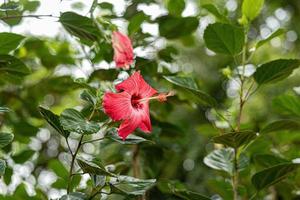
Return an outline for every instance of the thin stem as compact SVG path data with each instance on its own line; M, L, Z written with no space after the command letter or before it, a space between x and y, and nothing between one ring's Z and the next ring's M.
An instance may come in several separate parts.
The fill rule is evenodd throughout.
M51 15L16 15L6 16L0 17L1 20L11 19L20 18L36 18L40 19L42 17L50 17L59 18L56 16L54 16L50 14Z
M238 178L239 177L238 170L238 159L237 150L235 147L234 152L234 170L233 168L234 172L233 170L232 182L233 190L234 200L237 200L238 198L238 187L239 183Z
M105 138L103 137L101 138L90 140L89 140L82 142L82 145L88 143L90 143L103 140Z
M83 134L82 134L79 141L78 145L74 153L72 154L72 158L70 168L68 182L67 190L67 194L69 194L70 193L71 185L73 174L73 170L77 154L78 154L79 150L82 145L83 140L84 136ZM89 122L92 118L95 112L95 108L93 108L93 110L89 117L88 116L88 120Z
M73 152L72 151L69 143L67 138L65 138L67 146L71 155L73 156Z
M72 177L75 160L81 146L81 145L84 135L81 135L79 142L74 154L73 153L70 167L69 176L67 190L68 195L70 193L70 189L72 180Z

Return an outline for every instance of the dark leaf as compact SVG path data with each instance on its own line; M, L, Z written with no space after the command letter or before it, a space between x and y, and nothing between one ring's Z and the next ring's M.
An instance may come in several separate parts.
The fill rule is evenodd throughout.
M284 94L274 99L273 102L274 107L279 110L282 114L290 114L295 115L299 117L300 117L300 97L294 95Z
M86 194L78 192L72 192L72 193L65 195L64 195L58 200L87 200L88 198L88 196Z
M269 154L256 154L258 155L254 155L253 158L254 162L262 166L267 168L273 166L284 163L288 163L289 161L285 159Z
M167 9L168 9L170 15L172 15L180 17L181 15L181 14L185 8L185 1L183 0L169 0L167 5Z
M0 148L2 148L9 144L13 141L14 135L10 133L1 133L0 131Z
M111 177L117 176L108 171L101 165L98 163L97 165L96 163L81 159L77 159L77 162L80 167L83 171L84 173L88 173L92 175L98 175L113 176Z
M270 83L274 83L288 77L293 71L295 69L299 67L300 63L299 59L279 59L264 64L257 68L257 69L253 76L256 82L260 85Z
M235 55L241 52L243 48L244 44L244 32L243 28L237 27L229 24L217 23L213 23L215 24L211 24L205 29L204 36L204 40L206 44L207 48L217 53L233 55Z
M83 16L80 15L73 12L64 12L66 13L62 13L60 17L60 21L66 30L71 34L81 39L88 41L98 41L98 39L101 35L101 33L98 28L95 24L90 18Z
M258 172L252 176L252 183L258 191L275 184L279 182L285 178L290 174L296 170L300 165L299 164L289 163L283 163L285 164L281 164L274 166L270 167L259 172Z
M228 133L218 136L217 136L212 139L214 143L218 143L221 144L226 145L233 148L238 148L244 145L246 145L248 144L255 139L258 135L258 134L252 131L244 131L242 132L236 132Z
M213 14L216 18L222 22L229 22L229 21L225 15L221 14L217 7L215 5L211 4L206 4L201 7L205 9L208 11Z
M61 113L60 118L60 122L62 126L64 129L65 130L72 132L76 132L80 134L92 134L96 133L100 130L100 126L97 123L86 120L82 114L78 111L70 108L71 109L66 109Z
M109 131L108 132L105 137L106 137L121 144L129 145L133 144L137 144L145 142L152 142L143 138L132 134L127 137L126 140L122 140L122 139L118 134L116 129L114 128Z
M168 39L174 39L189 35L193 33L197 28L199 24L198 18L194 17L178 17L167 15L168 16L163 16L159 18L158 17L159 29L160 35L167 38Z
M198 89L198 87L196 83L192 78L188 77L169 76L164 76L165 79L170 82L176 85L184 88L189 90L190 91L198 98L200 103L206 105L206 106L215 107L217 104L216 100L214 98Z
M284 130L299 130L300 128L300 123L298 121L289 119L283 119L281 120L275 121L269 124L262 129L261 132L262 133L276 132Z
M0 33L0 54L7 54L11 51L16 49L20 44L21 42L24 38L24 36L18 34L12 33L11 33L4 32Z
M39 109L39 110L43 117L57 132L64 137L67 138L69 135L70 134L69 131L64 130L60 123L59 118L59 116L51 112L51 111L44 108L40 106Z

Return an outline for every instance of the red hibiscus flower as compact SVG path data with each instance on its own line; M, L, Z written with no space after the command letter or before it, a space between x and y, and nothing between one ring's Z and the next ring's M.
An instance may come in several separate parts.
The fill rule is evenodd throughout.
M134 57L133 50L132 46L131 41L128 36L116 31L115 30L112 34L112 44L114 51L114 60L118 68L122 68L129 69L130 65L133 63Z
M121 83L116 85L116 89L119 93L106 92L103 99L103 106L105 113L111 117L115 121L122 121L120 126L118 129L118 134L124 141L128 135L138 128L147 133L150 133L152 129L150 120L149 107L149 101L152 99L156 99L160 101L165 101L167 97L173 95L172 93L164 93L154 96L158 92L148 84L147 84L139 72L135 72L131 77Z

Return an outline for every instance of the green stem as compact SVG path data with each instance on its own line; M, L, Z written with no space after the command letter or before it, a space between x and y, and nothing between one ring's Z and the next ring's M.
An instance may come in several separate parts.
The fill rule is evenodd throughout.
M51 17L58 18L58 17L51 15L12 15L10 16L6 16L0 17L1 20L11 19L22 18L38 18L38 19L42 17Z
M84 135L81 135L78 145L74 153L73 154L71 153L72 158L70 168L68 180L67 193L68 195L70 192L71 188L71 184L73 176L73 170L77 154L78 154L79 150L83 143L83 141ZM88 119L89 122L92 118L95 112L95 108L94 108ZM73 152L71 150L70 150L70 152Z
M238 191L238 187L239 183L238 178L239 178L238 167L238 159L237 150L235 147L234 152L234 166L233 170L232 183L233 190L234 200L238 200L238 195L239 197Z

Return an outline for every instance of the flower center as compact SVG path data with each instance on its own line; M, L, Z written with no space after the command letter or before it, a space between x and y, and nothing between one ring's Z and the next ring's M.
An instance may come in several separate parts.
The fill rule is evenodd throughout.
M143 104L140 102L141 98L139 95L133 95L131 98L131 103L133 107L133 108L138 109L142 109L143 108Z

